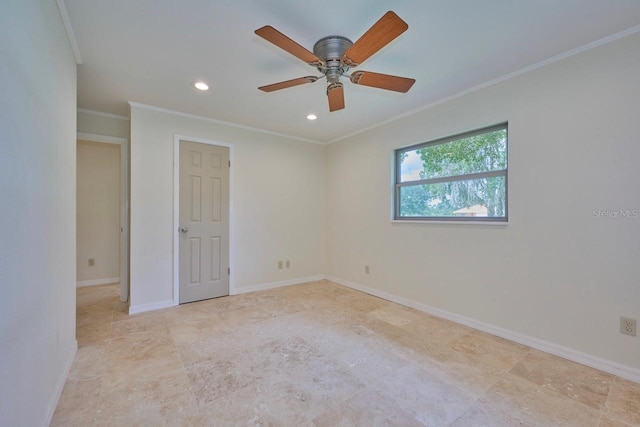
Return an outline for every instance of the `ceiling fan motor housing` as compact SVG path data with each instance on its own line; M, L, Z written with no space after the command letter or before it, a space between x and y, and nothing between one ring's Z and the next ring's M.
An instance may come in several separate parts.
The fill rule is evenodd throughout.
M316 68L327 77L328 82L333 83L337 83L340 77L349 69L341 60L344 54L354 43L345 37L333 35L322 38L316 42L313 49L313 53L324 61L325 66Z

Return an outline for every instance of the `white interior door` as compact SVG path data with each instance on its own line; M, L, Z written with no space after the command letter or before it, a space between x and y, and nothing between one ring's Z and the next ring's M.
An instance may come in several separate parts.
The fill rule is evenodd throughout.
M179 302L184 303L227 295L229 292L229 148L180 140L179 147Z

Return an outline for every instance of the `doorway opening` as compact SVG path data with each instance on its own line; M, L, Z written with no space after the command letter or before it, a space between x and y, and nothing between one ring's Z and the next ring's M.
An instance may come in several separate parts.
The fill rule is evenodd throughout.
M128 162L128 139L83 133L78 133L77 142L77 287L112 284L117 283L120 302L129 302L129 235Z

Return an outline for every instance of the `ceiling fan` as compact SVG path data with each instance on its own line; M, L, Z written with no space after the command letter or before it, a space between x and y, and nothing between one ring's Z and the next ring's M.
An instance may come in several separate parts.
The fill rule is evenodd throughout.
M341 76L348 77L352 83L360 85L406 93L416 81L414 79L365 71L357 71L347 75L348 70L359 65L408 29L408 25L392 11L388 11L354 43L347 38L342 36L333 35L322 38L315 43L313 53L269 25L255 30L256 34L314 67L324 75L320 76L307 76L259 87L263 92L270 92L295 86L315 82L326 77L328 84L326 93L328 98L329 108L331 112L345 108L343 86L340 80Z

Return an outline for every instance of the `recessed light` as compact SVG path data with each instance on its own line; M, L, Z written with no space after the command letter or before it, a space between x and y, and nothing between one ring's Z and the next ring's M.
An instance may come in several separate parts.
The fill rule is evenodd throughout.
M195 87L200 90L203 91L209 90L209 86L205 83L200 81L194 84Z
M317 118L318 117L314 114L310 114L305 117L309 120L316 120Z

